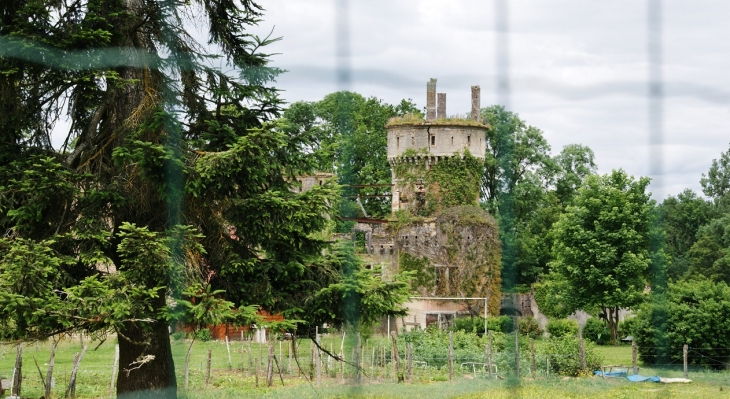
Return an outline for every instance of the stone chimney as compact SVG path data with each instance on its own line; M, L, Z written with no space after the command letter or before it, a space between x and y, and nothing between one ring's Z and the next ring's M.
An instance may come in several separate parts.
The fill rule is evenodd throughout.
M426 120L429 121L436 119L436 85L437 79L431 78L427 85L427 97L426 116Z
M474 121L481 122L480 107L480 86L471 86L471 117Z
M437 115L437 119L444 119L447 117L446 114L446 93L438 93Z

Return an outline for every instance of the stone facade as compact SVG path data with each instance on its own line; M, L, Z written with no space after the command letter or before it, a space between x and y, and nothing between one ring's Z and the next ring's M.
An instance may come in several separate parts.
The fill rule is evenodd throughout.
M468 150L471 155L481 159L485 159L486 145L485 134L486 126L470 125L461 125L454 123L453 125L443 124L424 124L396 125L388 127L388 161L393 162L409 153L413 156L418 156L430 158L443 157L450 157L461 154Z

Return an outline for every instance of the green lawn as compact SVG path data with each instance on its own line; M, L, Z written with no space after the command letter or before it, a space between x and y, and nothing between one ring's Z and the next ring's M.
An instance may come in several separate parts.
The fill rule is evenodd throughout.
M248 343L230 342L232 370L228 367L228 353L224 342L195 342L190 365L190 387L184 391L184 362L188 341L172 341L181 398L206 398L217 399L246 397L259 398L291 398L295 399L356 397L367 398L576 398L713 398L728 397L730 374L692 371L690 377L694 383L686 384L631 383L624 379L542 377L535 380L524 379L518 384L510 381L488 380L481 375L475 377L466 371L456 370L454 382L447 382L448 370L420 369L412 383L396 384L389 375L385 379L382 370L368 373L363 385L354 387L349 379L345 382L334 372L339 371L339 364L335 363L326 368L332 378L326 378L320 387L301 375L295 365L293 374L288 374L288 340L281 343L284 371L284 387L277 377L272 387L264 388L264 377L260 376L258 388L253 375L249 370ZM93 343L83 360L78 379L77 392L79 398L95 398L108 397L115 342L111 340L97 347L98 342ZM37 349L32 343L24 348L23 397L40 397L43 393L39 375L34 362L35 358L45 376L49 352L49 343L41 343ZM74 352L81 350L77 340L60 343L56 359L54 397L62 397L67 384ZM604 358L603 364L631 365L631 346L603 346L596 349ZM4 344L0 349L0 376L9 378L14 362L15 348ZM667 377L682 377L681 367L666 369L651 369L641 365L641 375L659 375ZM305 375L310 374L309 355L309 343L303 339L300 346L301 366ZM206 387L204 382L205 366L208 348L212 350L213 370L210 384ZM341 337L328 336L323 339L323 346L337 350ZM251 348L252 358L266 353L264 348L252 343ZM278 357L280 345L276 343L276 352ZM372 339L367 343L371 347L376 340Z

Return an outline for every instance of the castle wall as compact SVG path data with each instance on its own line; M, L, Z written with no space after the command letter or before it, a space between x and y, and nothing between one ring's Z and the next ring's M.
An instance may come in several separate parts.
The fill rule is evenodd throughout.
M481 126L461 125L449 125L414 124L410 125L396 125L388 127L388 160L400 157L408 150L412 150L422 156L439 157L449 157L457 153L462 153L467 150L475 157L484 159L486 150L485 127Z

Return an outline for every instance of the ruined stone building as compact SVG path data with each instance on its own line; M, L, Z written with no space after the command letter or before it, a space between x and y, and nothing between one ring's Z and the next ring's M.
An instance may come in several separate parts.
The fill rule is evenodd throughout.
M412 302L407 304L410 310L409 317L384 322L391 330L426 326L434 323L447 324L460 314L484 315L485 302L491 315L498 314L500 303L500 248L497 223L490 215L479 207L479 192L486 147L485 134L489 126L480 121L480 95L478 86L472 86L472 111L470 117L448 117L446 113L446 93L436 93L436 79L431 79L427 86L427 107L426 118L407 116L393 119L387 124L388 158L392 173L392 215L390 220L355 224L354 233L364 235L365 249L364 259L367 265L382 265L383 278L403 270L412 270L416 275ZM483 298L463 301L430 299L430 298Z

